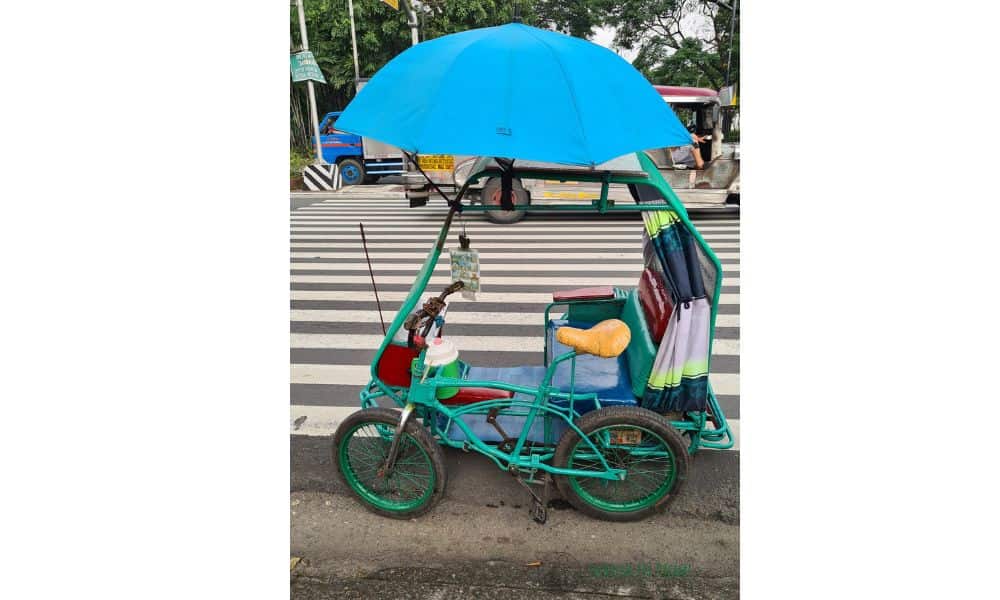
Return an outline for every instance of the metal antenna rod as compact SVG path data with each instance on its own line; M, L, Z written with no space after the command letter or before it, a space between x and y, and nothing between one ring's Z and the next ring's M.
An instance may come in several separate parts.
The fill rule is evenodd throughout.
M359 226L365 255L373 287L373 289L380 318L381 327L384 335L386 334L386 328L378 294L373 272L367 247L366 239L363 226L363 223L359 222Z

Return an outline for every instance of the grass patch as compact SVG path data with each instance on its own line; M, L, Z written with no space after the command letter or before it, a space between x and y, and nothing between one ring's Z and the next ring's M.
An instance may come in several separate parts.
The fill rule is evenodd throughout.
M304 167L314 163L314 155L311 151L298 148L290 148L290 176L292 177L301 175Z

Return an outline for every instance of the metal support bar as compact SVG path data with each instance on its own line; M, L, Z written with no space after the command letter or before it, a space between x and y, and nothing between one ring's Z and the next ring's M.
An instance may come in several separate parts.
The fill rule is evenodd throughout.
M598 206L599 212L603 214L608 211L608 196L610 184L610 174L606 172L603 178L599 201L598 202Z
M401 415L400 422L396 429L394 438L392 442L384 465L382 471L383 476L387 477L393 468L398 454L399 441L402 435L408 420L413 413L415 408L414 403L408 403L404 408Z

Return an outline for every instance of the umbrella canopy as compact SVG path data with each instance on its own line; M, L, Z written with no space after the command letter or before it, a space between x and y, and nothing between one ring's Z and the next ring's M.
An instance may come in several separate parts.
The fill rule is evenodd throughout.
M650 83L624 59L608 49L575 37L518 24L459 32L412 46L384 66L363 88L338 119L337 128L423 154L460 154L509 158L592 166L634 151L691 144L690 135Z

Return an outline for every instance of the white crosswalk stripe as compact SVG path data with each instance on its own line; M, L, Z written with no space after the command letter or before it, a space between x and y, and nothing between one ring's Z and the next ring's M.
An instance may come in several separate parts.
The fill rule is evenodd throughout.
M291 315L291 433L299 435L331 435L342 420L358 408L358 394L370 378L370 361L383 337L358 228L363 221L385 321L392 320L435 240L447 208L439 203L411 210L403 198L386 198L385 192L359 190L292 210L290 223ZM641 219L629 213L590 218L542 213L505 227L489 223L481 213L467 213L453 223L446 247L457 247L457 235L465 229L482 260L483 290L476 302L456 296L450 297L446 336L473 362L487 366L539 365L544 343L541 333L544 306L552 301L551 290L600 285L635 286L642 269ZM698 229L723 263L723 279L710 379L737 437L739 429L739 354L740 218L731 216L694 218ZM434 291L450 283L447 251L434 269L428 291Z
M289 268L293 270L306 270L359 271L368 272L366 263L346 263L342 261L336 262L292 262ZM551 265L491 263L482 267L483 274L488 277L490 273L500 271L532 272L537 271L568 271L566 267L555 268ZM575 266L588 272L603 271L632 274L634 282L641 272L641 266L634 264L599 263ZM392 263L378 262L373 264L378 272L395 271L406 271L415 275L421 265L417 263ZM724 273L739 273L739 265L724 265ZM450 264L440 263L435 266L434 271L450 272Z
M504 293L485 291L479 294L477 302L453 297L449 298L449 306L461 303L497 303L506 304L523 303L544 305L552 301L552 293L520 293L516 292ZM343 301L370 302L374 307L374 297L371 291L312 290L291 290L291 300ZM405 299L407 292L401 291L380 291L379 296L383 302L388 301L399 302ZM722 293L718 304L739 304L739 294L730 294Z
M473 312L451 311L448 316L448 324L469 324L492 323L506 325L540 325L544 323L544 315L542 311L535 313L491 312ZM354 310L292 309L291 314L291 322L316 322L379 323L377 311L361 310ZM739 315L729 314L719 314L717 318L717 327L739 327Z
M597 259L604 258L636 258L641 261L641 253L612 253L561 251L554 250L549 252L536 252L528 253L516 252L515 255L484 252L480 252L481 259L489 258L493 260L500 259L524 258L541 259L591 258ZM385 248L375 249L369 248L371 258L425 258L433 242L425 244L413 244L413 248L423 248L423 252L398 253L389 251ZM291 258L345 258L349 255L359 255L363 259L364 253L323 252L291 252ZM721 260L736 259L740 256L737 252L716 252L716 256ZM512 248L522 247L519 245L512 245ZM621 244L610 247L620 248ZM389 248L399 248L398 244ZM358 246L345 245L345 248Z
M572 286L581 287L601 285L601 284L626 287L635 285L637 277L621 275L617 276L603 275L596 275L591 277L571 277L547 276L541 281L536 277L517 277L499 276L489 277L490 286L500 287L514 285ZM294 283L367 283L371 281L370 275L292 275L290 280ZM414 278L408 275L398 276L376 275L375 279L376 285L391 284L411 284ZM452 280L450 276L432 276L429 285L435 286L439 285L446 286L450 284ZM734 286L739 285L739 278L723 278L723 286ZM489 276L483 273L484 279Z
M568 234L563 233L555 234L539 232L525 234L521 233L504 235L504 240L528 243L539 240L574 240L585 239L595 234L600 234L603 240L621 240L627 242L635 242L640 237L633 226L632 231L619 232L595 230ZM357 231L347 233L333 233L323 235L326 240L340 240L357 241L361 238ZM377 237L381 240L409 240L423 236L410 232L402 234L381 234ZM734 236L720 234L722 235L708 235L702 236L709 242L721 240L732 240ZM300 230L298 234L292 236L291 240L307 240L311 238ZM299 241L294 243L300 245L319 246L328 242L305 242ZM453 232L447 237L450 242L458 242L458 234Z

